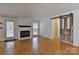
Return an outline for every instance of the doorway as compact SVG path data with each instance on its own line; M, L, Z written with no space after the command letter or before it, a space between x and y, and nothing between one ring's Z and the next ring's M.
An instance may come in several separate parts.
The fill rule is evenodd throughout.
M14 22L12 21L6 21L6 36L7 40L12 40L14 37Z
M52 31L53 33L52 32L53 36L53 40L55 38L60 39L60 18L59 17L57 18L52 19Z
M53 46L54 50L53 48L54 53L58 54L60 51L59 52L60 48L60 17L52 19L52 28L53 40Z

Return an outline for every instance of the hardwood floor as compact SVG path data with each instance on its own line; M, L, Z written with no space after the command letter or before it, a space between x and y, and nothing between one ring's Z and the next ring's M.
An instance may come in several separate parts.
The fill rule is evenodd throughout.
M10 54L15 55L66 55L64 54L68 55L72 55L74 54L78 55L79 53L79 48L65 43L61 42L58 40L54 40L42 37L38 38L40 39L34 38L33 40L31 39L19 40L8 42L0 42L0 55L12 55Z

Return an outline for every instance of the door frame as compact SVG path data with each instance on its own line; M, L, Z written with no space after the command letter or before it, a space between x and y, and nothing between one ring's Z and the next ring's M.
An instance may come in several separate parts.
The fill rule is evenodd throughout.
M9 21L10 22L14 22L14 37L10 38L13 39L15 38L15 21L10 19L9 20L5 20L5 37L7 41L9 38L7 38L7 34L6 30L7 30L6 26L6 22Z

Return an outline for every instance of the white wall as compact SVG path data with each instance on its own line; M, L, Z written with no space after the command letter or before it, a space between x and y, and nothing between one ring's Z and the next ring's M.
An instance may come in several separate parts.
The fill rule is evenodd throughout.
M73 33L74 31L73 38L73 42L75 46L79 46L79 9L77 9L73 11L74 17L74 24L73 22L74 26Z
M52 20L49 18L40 18L40 35L48 38L52 39L52 35L53 37L52 32Z

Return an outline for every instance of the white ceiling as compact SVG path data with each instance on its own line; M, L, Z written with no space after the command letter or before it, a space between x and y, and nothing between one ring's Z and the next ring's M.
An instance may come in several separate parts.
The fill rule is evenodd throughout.
M31 17L51 17L62 13L67 12L76 8L79 8L79 4L72 4L74 3L70 4L66 4L68 3L64 4L52 3L48 4L48 3L41 4L43 3L35 3L37 4L31 3L33 4L29 3L24 4L20 3L15 4L11 3L13 4L9 3L11 4L0 4L0 15L4 15L13 16L18 16Z

